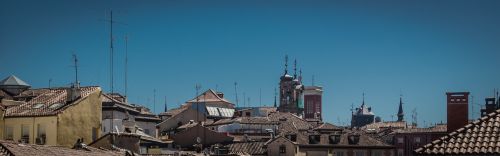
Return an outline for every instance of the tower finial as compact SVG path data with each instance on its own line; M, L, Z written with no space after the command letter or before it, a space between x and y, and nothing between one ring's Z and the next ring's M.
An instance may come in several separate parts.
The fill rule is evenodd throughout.
M294 62L294 78L297 78L297 59L295 59Z
M168 110L167 103L167 99L165 95L164 111L165 112L169 111Z
M288 66L288 55L285 55L285 75L286 75L288 71L287 72Z
M299 82L303 83L302 82L302 69L300 67L299 72Z
M362 105L365 105L365 93L363 91L362 96Z
M402 94L400 94L400 100L398 112L397 117L398 117L398 121L403 121L404 119L404 114L402 104L403 106L402 98Z

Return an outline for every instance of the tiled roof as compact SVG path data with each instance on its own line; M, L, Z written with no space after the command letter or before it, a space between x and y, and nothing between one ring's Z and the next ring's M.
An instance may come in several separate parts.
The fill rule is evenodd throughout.
M377 122L366 125L362 127L361 128L361 129L366 130L375 130L377 131L383 128L406 128L406 126L407 126L405 121L388 121L384 122Z
M67 93L67 88L52 88L50 89L42 89L38 90L38 89L33 90L33 92L37 92L38 95L33 98L25 103L18 106L15 106L8 108L5 114L6 117L17 117L36 116L40 116L55 115L63 111L67 108L79 102L66 103ZM77 101L86 97L92 93L100 90L100 88L92 86L93 87L81 87L81 92L80 97ZM24 92L30 92L29 90Z
M270 124L277 123L276 121L272 121L267 117L236 117L238 118L226 119L222 119L215 122L209 125L218 125L234 123L249 124Z
M226 145L229 149L229 154L235 154L242 155L240 154L251 155L262 155L266 153L266 149L264 148L263 147L265 143L265 142L260 141L258 142L239 142Z
M332 124L326 122L322 124L315 128L313 129L318 130L339 130L343 129Z
M181 112L187 109L187 107L181 107L177 108L171 109L166 112L163 112L158 115L162 116L166 116L164 115L169 116L173 116L180 113Z
M289 133L294 133L300 130L306 130L311 129L314 127L311 125L305 120L291 113L285 112L274 112L269 114L269 118L270 120L275 122L279 122L279 128L280 132Z
M218 96L216 92L211 89L209 89L209 90L186 102L189 102L187 103L204 102L219 102L232 103L227 100Z
M445 124L439 124L432 127L424 128L418 128L414 127L412 128L400 129L394 130L394 132L399 133L429 133L433 132L440 133L446 133L447 131L447 125Z
M85 147L89 150L82 149L78 150L60 146L37 145L31 144L21 144L14 142L10 141L0 140L0 155L28 156L35 156L33 155L42 156L124 156L128 153L124 151L112 150L105 150L94 148L89 146Z
M449 154L458 155L500 155L500 109L494 112L487 115L474 122L467 125L455 131L414 151L420 155L451 155Z

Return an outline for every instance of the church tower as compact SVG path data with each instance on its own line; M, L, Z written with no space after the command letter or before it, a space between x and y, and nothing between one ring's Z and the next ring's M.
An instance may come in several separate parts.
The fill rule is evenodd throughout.
M402 104L403 105L402 101L402 97L400 95L400 100L399 107L397 115L398 119L397 121L403 121L404 119L404 115L403 108Z
M295 60L294 69L295 71L294 76L289 75L288 72L288 56L285 56L285 68L284 73L280 78L280 84L279 82L280 90L280 98L278 110L281 112L289 112L294 113L298 115L302 115L302 112L303 108L301 100L303 95L302 94L304 88L303 86L298 79L296 72L296 62Z

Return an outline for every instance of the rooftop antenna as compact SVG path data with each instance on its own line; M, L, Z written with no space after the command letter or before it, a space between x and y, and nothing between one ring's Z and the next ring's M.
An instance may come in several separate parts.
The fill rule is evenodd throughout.
M314 86L315 80L315 76L313 74L312 76L312 86Z
M167 112L168 111L167 102L167 98L165 95L164 99L164 103L165 101L164 106L164 112Z
M216 84L215 87L215 91L218 92L218 84Z
M125 85L124 83L125 87L125 97L127 97L127 93L128 85L127 87L128 81L128 35L125 35L125 83L124 81Z
M243 93L243 98L244 102L243 100L244 104L243 102L243 107L246 107L246 96L244 91Z
M153 115L154 113L154 112L156 108L155 109L156 105L156 89L154 89L153 92Z
M412 111L412 122L415 127L417 126L417 121L418 123L417 118L417 108L414 108Z
M262 92L260 87L259 90L259 106L262 107Z
M72 57L73 55L73 57L75 72L75 87L79 87L78 76L78 62L77 55L73 53Z
M302 69L299 69L299 81L302 85Z
M274 107L277 107L277 90L278 89L274 88Z
M113 69L114 63L114 54L113 37L113 23L116 23L125 25L127 24L120 23L116 21L113 20L113 12L114 11L110 10L110 19L105 21L110 22L110 89L112 94L114 91L114 67Z
M285 58L285 75L286 75L288 71L287 72L288 66L288 55L286 55Z
M250 97L246 98L248 99L247 106L248 107L250 107L251 103L250 105Z
M113 57L113 13L111 9L110 12L110 81L111 93L115 92L114 91L114 78L113 63L114 65L113 60L114 60Z
M48 88L52 88L51 87L52 78L49 79Z
M351 108L350 111L351 109L351 114L354 114L354 103L351 104Z
M237 86L237 82L234 82L235 96L236 107L237 105L238 107L238 99Z
M198 93L199 95L199 90L201 89L201 85L200 84L196 84L195 86L196 92L196 110L199 111L199 98ZM196 113L196 121L198 124L199 120L199 118L198 114L200 113Z

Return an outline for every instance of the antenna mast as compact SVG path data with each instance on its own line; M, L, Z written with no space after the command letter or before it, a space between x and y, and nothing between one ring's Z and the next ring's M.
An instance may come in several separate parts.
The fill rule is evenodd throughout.
M113 57L113 13L111 9L110 12L110 73L110 81L111 93L115 92L114 91L114 85L113 87L114 79L113 63L114 65L113 60L114 60Z
M156 89L154 89L153 92L153 115L154 113L156 105L155 103L156 101Z
M75 87L79 87L78 76L78 66L77 62L78 62L76 54L73 54L73 58L75 70Z
M128 35L125 35L125 85L124 83L125 87L125 97L127 97L128 81L128 76L127 78L128 74Z
M261 93L261 88L259 88L259 106L262 107L262 96L261 98L262 94L261 96L262 91Z
M236 107L237 105L238 107L238 99L237 86L237 82L234 82L235 96Z

